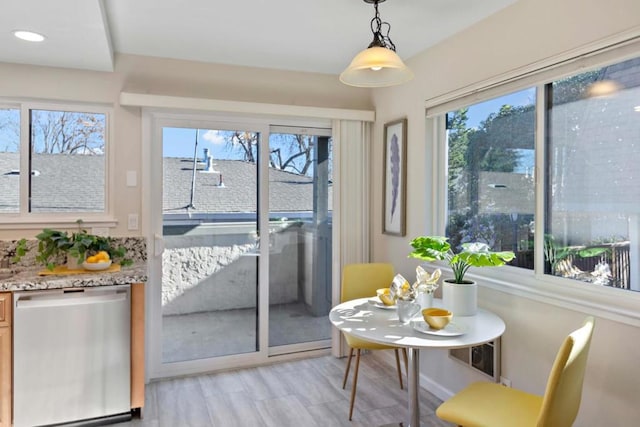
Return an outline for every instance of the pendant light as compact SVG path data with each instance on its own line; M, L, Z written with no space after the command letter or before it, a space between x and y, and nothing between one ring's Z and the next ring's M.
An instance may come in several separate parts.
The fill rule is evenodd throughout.
M340 74L340 81L346 85L361 87L381 87L397 85L413 79L413 74L396 53L396 48L389 36L390 24L381 20L378 9L378 4L386 0L364 0L365 3L373 4L375 9L375 15L370 24L373 35L373 40L368 47L356 55L346 70Z

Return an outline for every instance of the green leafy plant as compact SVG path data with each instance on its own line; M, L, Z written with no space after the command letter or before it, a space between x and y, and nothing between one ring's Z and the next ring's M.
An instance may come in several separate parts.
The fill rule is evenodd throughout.
M56 264L56 260L63 255L67 254L71 248L72 242L70 237L67 232L50 229L45 229L36 236L38 243L38 253L35 260L46 266L49 270L53 270Z
M570 257L588 258L600 255L607 252L608 248L598 247L576 247L564 246L557 243L552 235L548 234L544 236L544 252L545 260L549 263L552 275L556 273L558 264L564 260Z
M16 263L27 253L29 249L27 245L27 239L23 238L18 241L17 240L16 246L11 256L11 261L15 263Z
M112 238L90 234L85 230L81 228L81 222L79 221L78 231L71 233L64 231L49 229L45 229L36 236L38 243L38 252L35 258L36 261L44 265L48 270L53 270L60 259L67 256L76 259L80 264L90 255L95 254L101 251L106 251L109 255L111 260L123 266L131 265L134 262L130 259L125 258L126 252L126 248L122 246L116 246ZM12 260L17 263L26 252L26 240L22 239L25 243L19 243L20 252L16 249L16 255Z
M515 254L510 251L492 252L487 244L481 243L466 243L462 244L462 250L458 253L454 253L447 238L442 236L424 236L415 238L410 242L414 250L408 256L429 262L438 261L446 261L452 270L454 275L454 283L461 284L468 284L472 282L464 279L466 273L470 267L494 267L501 266L515 258Z

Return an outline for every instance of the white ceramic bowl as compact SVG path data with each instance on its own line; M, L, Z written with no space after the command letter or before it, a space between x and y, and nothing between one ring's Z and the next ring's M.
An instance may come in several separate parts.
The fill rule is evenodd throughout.
M111 266L112 262L111 260L107 261L103 261L95 263L93 263L83 262L82 267L87 270L94 271L98 271L107 269Z

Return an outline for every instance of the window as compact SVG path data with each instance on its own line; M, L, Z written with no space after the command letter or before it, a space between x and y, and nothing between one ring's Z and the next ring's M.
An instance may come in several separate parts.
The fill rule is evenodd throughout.
M0 199L0 213L17 213L21 215L28 215L37 213L86 214L106 212L106 155L108 115L105 111L89 111L72 108L49 108L27 104L0 109L0 180L2 187ZM26 172L28 179L21 178ZM23 122L23 116L29 119Z
M470 241L484 241L497 250L512 250L518 255L511 265L527 269L535 269L536 273L557 276L589 284L639 291L640 285L637 259L640 254L640 96L640 57L546 82L540 86L523 90L451 111L446 114L448 173L447 234L455 246ZM537 253L543 261L539 267L534 265ZM535 170L542 171L544 179L536 179ZM545 123L538 128L542 134L536 134L536 122ZM535 212L543 212L543 218L535 218ZM543 235L536 239L536 229ZM535 158L543 162L536 166Z
M0 213L17 213L19 210L20 186L19 178L20 166L20 110L16 108L0 108L0 180L2 191L0 191Z
M637 257L640 240L638 232L640 205L640 81L640 57L556 81L546 86L549 105L547 112L547 150L545 224L545 273L561 276L596 284L640 291L637 270L631 271L631 256Z
M448 196L447 235L455 248L466 242L485 242L494 250L512 250L518 256L511 264L533 270L533 243L531 226L534 220L535 203L534 172L535 148L535 89L528 89L447 113L448 173Z

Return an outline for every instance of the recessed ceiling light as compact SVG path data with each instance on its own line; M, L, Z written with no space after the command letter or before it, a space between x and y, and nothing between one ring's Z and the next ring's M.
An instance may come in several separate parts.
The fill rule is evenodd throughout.
M14 31L13 32L14 36L22 40L33 42L41 42L45 40L45 36L41 34L29 31L21 30L16 30Z
M635 113L636 112L640 112L640 105L636 106L634 108Z

